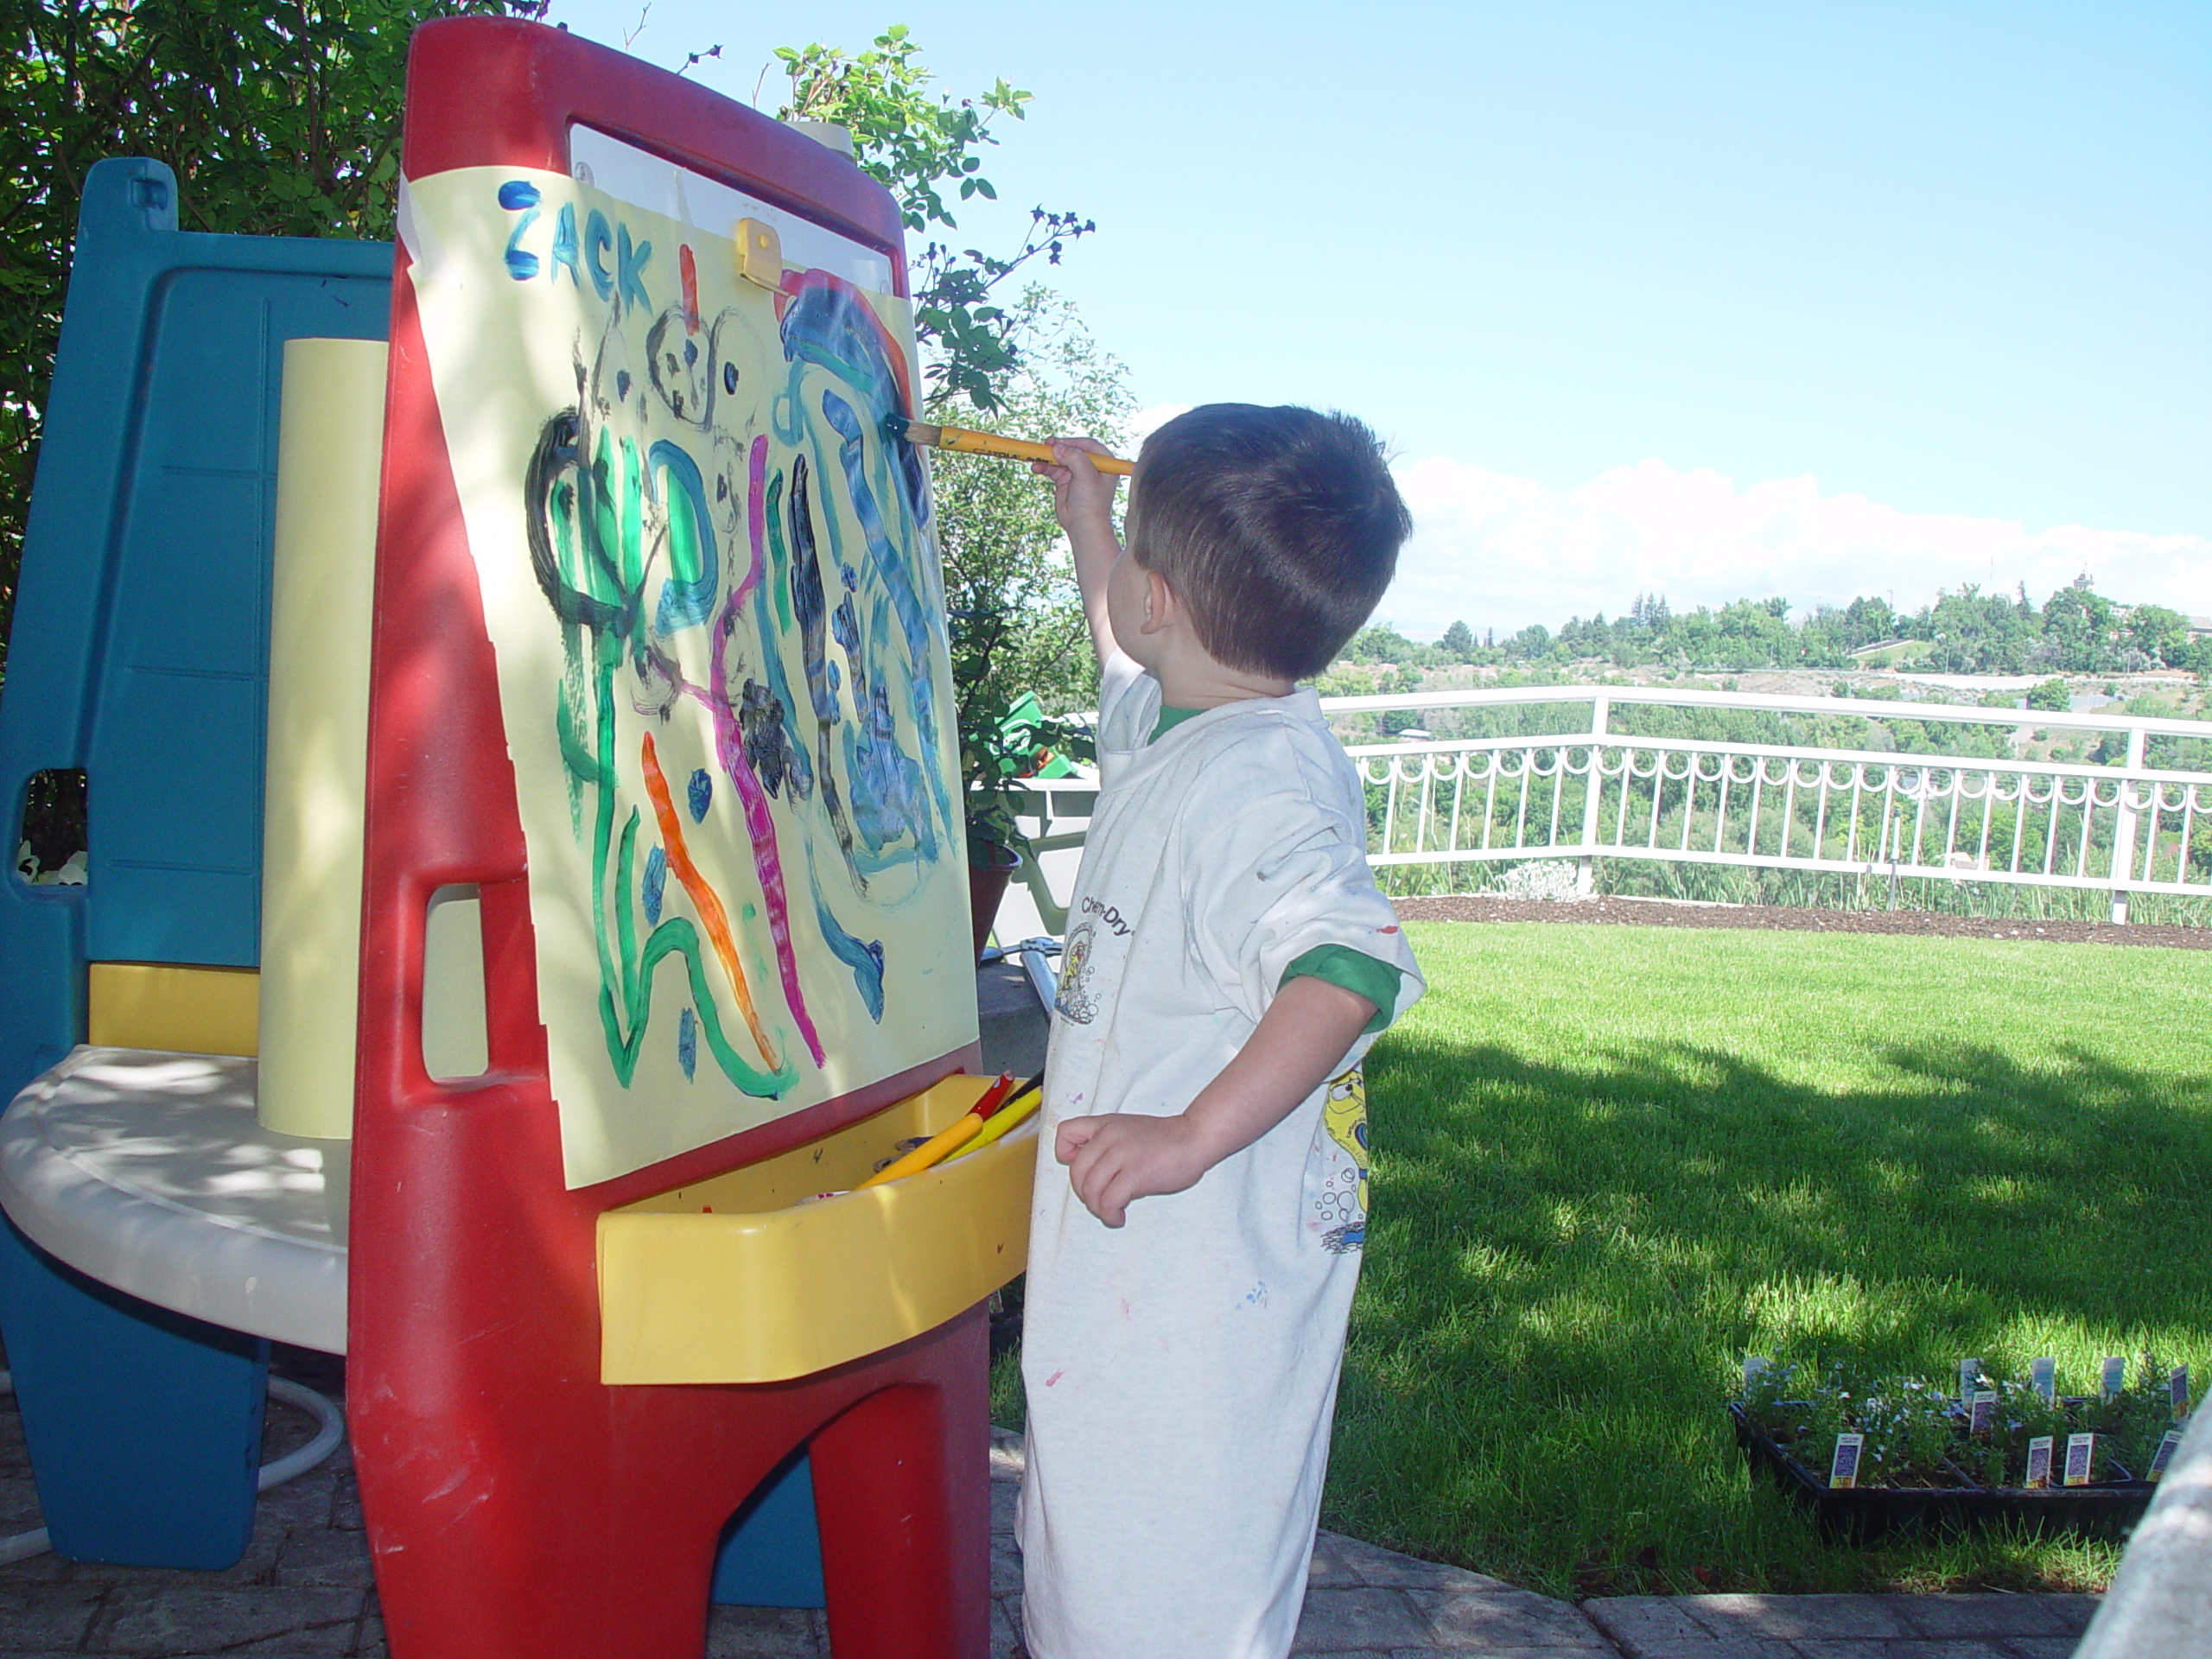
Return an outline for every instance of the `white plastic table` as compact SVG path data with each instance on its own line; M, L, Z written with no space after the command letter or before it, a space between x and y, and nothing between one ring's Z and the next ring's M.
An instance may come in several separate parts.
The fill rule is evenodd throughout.
M288 1136L263 1128L255 1114L256 1062L251 1058L79 1046L20 1093L0 1120L0 1207L31 1240L73 1268L145 1301L237 1331L335 1354L346 1349L346 1254L345 1234L348 1142Z

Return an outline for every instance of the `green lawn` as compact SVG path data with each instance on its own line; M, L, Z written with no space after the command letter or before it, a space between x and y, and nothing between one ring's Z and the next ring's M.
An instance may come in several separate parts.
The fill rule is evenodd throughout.
M1966 1354L2018 1376L2038 1353L2059 1357L2061 1387L2087 1391L2099 1356L2150 1349L2204 1380L2212 1355L2212 957L2191 951L1879 937L1599 927L1417 925L1408 929L1432 989L1368 1063L1376 1149L1374 1213L1339 1408L1325 1521L1356 1535L1554 1592L2101 1585L2114 1547L1986 1538L1870 1552L1827 1546L1769 1485L1751 1490L1719 1410L1747 1351L1797 1358L1852 1357L1942 1381Z
M1827 1545L1769 1484L1751 1488L1721 1413L1746 1351L1799 1359L1848 1357L1943 1381L1971 1354L1998 1375L2056 1354L2062 1389L2087 1391L2099 1357L2149 1349L2212 1380L2212 957L2193 951L1800 933L1434 924L1408 928L1432 986L1421 1007L1377 1046L1368 1065L1376 1148L1374 1215L1340 1402L1324 1522L1361 1537L1562 1594L1647 1590L2101 1586L2116 1547L1982 1537L1867 1551ZM1002 1363L995 1395L1001 1421L1019 1421L1018 1382Z

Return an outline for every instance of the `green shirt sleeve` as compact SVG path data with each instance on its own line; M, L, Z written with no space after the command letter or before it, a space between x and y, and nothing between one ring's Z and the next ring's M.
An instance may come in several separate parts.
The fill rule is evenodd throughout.
M1362 1034L1384 1031L1393 1020L1402 976L1401 969L1343 945L1328 944L1308 951L1294 960L1282 975L1279 987L1300 976L1313 976L1371 1001L1376 1011Z

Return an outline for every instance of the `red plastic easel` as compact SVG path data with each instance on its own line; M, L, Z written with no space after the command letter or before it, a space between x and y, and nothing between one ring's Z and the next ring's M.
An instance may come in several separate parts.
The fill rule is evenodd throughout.
M372 686L359 1053L351 1234L349 1400L363 1503L387 1637L396 1659L700 1655L716 1535L738 1505L798 1445L810 1446L832 1641L842 1659L979 1659L988 1645L987 1332L980 1306L901 1345L786 1384L602 1386L594 1231L601 1211L815 1140L978 1059L970 1047L854 1094L598 1186L568 1191L537 1001L524 854L489 642L402 248L394 286ZM885 252L904 283L899 220L892 200L842 157L699 86L552 29L514 20L433 22L416 33L410 61L403 162L409 178L487 163L568 171L568 127L575 120L791 208ZM433 1082L420 1058L424 915L433 890L456 883L480 891L490 1071L462 1087Z

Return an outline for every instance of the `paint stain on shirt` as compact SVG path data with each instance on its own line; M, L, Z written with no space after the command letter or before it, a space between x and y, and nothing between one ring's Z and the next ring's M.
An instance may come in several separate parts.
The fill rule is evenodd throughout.
M1056 1385L1065 1375L1064 1369L1054 1372L1046 1379L1045 1386L1049 1389Z
M1264 1308L1267 1305L1268 1293L1264 1281L1261 1281L1244 1294L1239 1306Z

